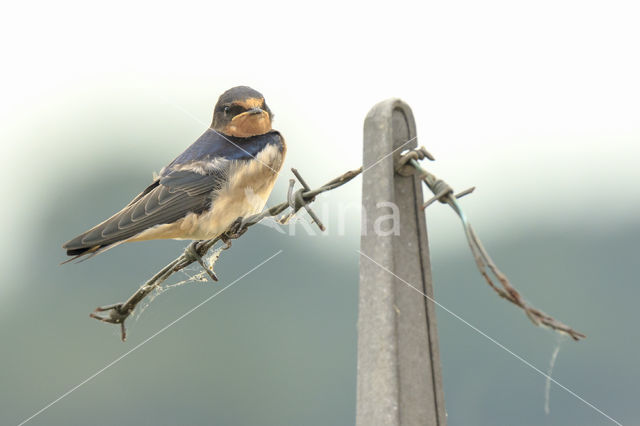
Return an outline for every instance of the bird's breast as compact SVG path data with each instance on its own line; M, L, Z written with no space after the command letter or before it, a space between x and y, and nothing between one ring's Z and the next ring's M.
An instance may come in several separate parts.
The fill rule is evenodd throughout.
M284 160L284 152L275 145L268 145L254 159L234 162L230 168L227 182L222 188L212 193L212 204L209 210L189 220L189 216L184 219L185 233L190 234L192 239L206 239L213 238L223 232L239 217L245 217L262 211L272 190Z

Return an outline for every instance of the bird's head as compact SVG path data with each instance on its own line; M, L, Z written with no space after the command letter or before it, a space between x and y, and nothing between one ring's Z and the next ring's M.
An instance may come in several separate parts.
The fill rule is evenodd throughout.
M244 138L264 134L271 130L272 113L266 104L263 96L257 91L247 86L237 86L228 90L221 95L214 109L213 120L211 127L215 130L229 136L235 136Z

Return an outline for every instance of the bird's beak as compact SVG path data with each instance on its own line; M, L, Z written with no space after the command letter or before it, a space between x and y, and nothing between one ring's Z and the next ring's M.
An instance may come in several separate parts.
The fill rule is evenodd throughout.
M260 108L253 108L247 111L248 116L249 115L255 115L262 114L264 111Z

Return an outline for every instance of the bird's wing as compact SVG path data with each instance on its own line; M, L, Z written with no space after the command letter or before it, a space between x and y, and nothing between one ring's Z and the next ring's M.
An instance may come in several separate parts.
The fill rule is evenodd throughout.
M179 170L170 170L146 189L127 206L107 220L63 245L69 255L80 254L92 248L107 246L132 237L143 231L156 225L171 223L180 219L190 212L199 213L209 208L211 204L214 191L219 190L226 181L231 161L219 160L212 163L215 167L210 167L203 175L202 170L194 171L183 168Z

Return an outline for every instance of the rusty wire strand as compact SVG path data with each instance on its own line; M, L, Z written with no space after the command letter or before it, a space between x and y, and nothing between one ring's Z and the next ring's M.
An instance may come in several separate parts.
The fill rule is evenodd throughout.
M490 287L499 295L522 309L531 321L538 326L542 325L561 333L567 334L577 341L586 337L586 336L525 302L520 294L513 286L507 277L496 265L484 247L456 199L473 192L474 187L455 195L453 189L444 181L420 166L413 151L406 154L407 161L397 163L406 169L405 164L413 167L421 179L435 196L424 204L423 209L436 201L449 205L460 218L464 229L466 238L475 260L476 266ZM501 288L492 279L491 274L500 282Z
M243 218L238 218L226 232L212 239L194 242L187 247L183 253L159 271L142 285L126 302L96 308L89 316L105 323L120 324L121 330L121 340L126 340L125 320L132 314L137 305L174 273L179 271L195 262L199 262L212 279L216 280L216 276L202 261L202 257L220 240L226 244L220 249L225 250L231 248L231 240L239 238L252 226L266 218L278 216L290 207L291 211L283 218L279 219L279 223L284 223L300 209L304 207L322 231L324 227L308 204L314 201L316 196L339 187L353 179L362 172L362 166L358 169L349 171L318 188L311 190L297 170L291 169L303 188L293 192L295 181L291 179L289 189L289 195L286 201L265 210L260 213ZM106 312L107 316L99 315L100 312Z

